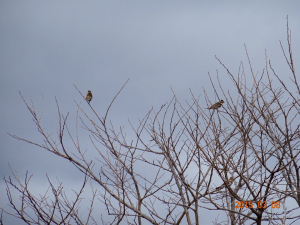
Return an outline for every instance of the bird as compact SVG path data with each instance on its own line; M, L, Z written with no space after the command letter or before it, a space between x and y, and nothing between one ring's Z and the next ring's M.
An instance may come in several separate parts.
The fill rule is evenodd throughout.
M92 101L93 96L91 91L89 89L88 92L86 96L86 100L90 103L91 99Z
M230 177L230 179L226 181L220 186L215 189L215 190L219 190L225 187L226 187L226 183L228 187L229 185L230 187L233 182L234 178L235 177Z
M208 108L206 109L217 109L221 107L224 102L225 101L221 100L220 101L214 104Z

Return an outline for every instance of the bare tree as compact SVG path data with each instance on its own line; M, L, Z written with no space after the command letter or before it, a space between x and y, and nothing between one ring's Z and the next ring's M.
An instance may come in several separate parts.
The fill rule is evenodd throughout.
M251 75L250 82L241 61L239 73L235 77L217 57L234 87L230 90L223 90L218 73L216 82L209 76L217 100L225 99L224 107L207 109L213 102L204 90L205 104L191 92L191 100L182 103L173 91L172 101L163 105L157 110L152 109L140 120L137 128L130 122L135 138L128 138L124 127L116 129L108 118L111 106L128 81L124 85L114 98L102 118L94 109L92 104L87 104L94 114L90 114L77 102L76 135L72 135L68 127L67 118L61 114L58 103L59 130L57 139L53 139L43 127L33 104L29 105L22 95L23 100L31 114L38 129L43 138L42 144L12 135L15 138L40 147L71 162L85 177L80 190L74 191L76 197L71 201L62 190L62 182L56 188L48 178L51 195L47 192L39 197L32 196L28 186L31 176L26 176L24 184L13 171L13 179L4 177L7 187L7 193L10 205L15 213L6 212L30 224L96 224L93 208L95 200L99 199L106 206L107 212L113 219L109 222L102 220L102 224L119 224L123 222L130 224L141 224L145 221L152 224L201 224L201 210L219 210L226 213L229 220L225 223L238 224L253 223L260 224L264 221L271 221L275 224L297 221L299 214L295 207L287 209L284 204L287 198L293 198L300 207L299 170L299 143L300 89L296 76L292 56L290 31L287 24L289 55L284 54L292 74L292 82L297 91L293 92L276 73L266 55L266 66L261 74L254 74L245 45ZM80 210L81 195L88 184L92 194L91 204L87 212ZM93 149L83 150L79 135L79 129L84 129L89 132ZM22 206L18 207L11 193L11 189L18 190ZM65 145L66 132L71 139L76 150L68 149ZM222 185L218 187L213 183L218 180ZM84 219L80 216L83 212L88 215ZM273 77L279 81L279 86L274 82Z

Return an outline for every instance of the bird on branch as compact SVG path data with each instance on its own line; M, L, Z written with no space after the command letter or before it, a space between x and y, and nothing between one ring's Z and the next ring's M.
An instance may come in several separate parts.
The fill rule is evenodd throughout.
M88 92L86 96L86 100L90 103L91 99L92 101L93 96L91 91L89 89Z
M216 188L215 190L219 190L225 187L227 186L225 185L230 186L231 186L232 182L233 184L234 177L230 177L229 180L225 181L222 185Z
M214 104L208 108L206 109L217 109L221 107L224 102L225 101L221 100L220 101Z

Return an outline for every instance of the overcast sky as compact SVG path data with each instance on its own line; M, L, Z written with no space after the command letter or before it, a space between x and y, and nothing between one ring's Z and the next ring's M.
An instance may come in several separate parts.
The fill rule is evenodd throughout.
M1 177L12 175L8 165L24 179L26 171L34 175L32 183L46 186L46 172L53 178L58 177L66 183L76 184L78 177L72 166L43 150L11 138L7 133L14 134L35 141L41 141L40 135L35 127L30 114L19 95L19 90L29 102L31 97L38 112L40 112L44 95L45 107L42 122L49 133L57 134L58 120L55 98L56 95L63 114L70 112L70 122L74 124L74 118L76 114L76 105L74 101L85 103L73 85L74 84L84 93L91 89L94 96L92 103L101 116L114 96L129 77L129 82L113 106L110 119L117 125L128 125L128 118L133 121L144 116L151 107L158 108L164 103L171 100L172 95L171 86L180 100L191 99L189 87L197 97L201 93L204 106L203 86L210 95L211 100L216 99L210 87L208 72L215 78L217 70L225 76L226 72L216 60L215 55L236 75L241 60L246 61L244 44L246 44L254 70L262 73L265 63L265 50L280 75L284 76L288 69L281 51L279 39L286 45L286 16L289 15L289 26L292 31L292 42L296 71L300 64L300 28L300 1L294 1L128 1L64 1L60 0L42 1L37 0L23 1L0 0L0 113L1 117L0 136L0 171ZM8 208L5 186L1 178L0 183L0 207ZM224 87L229 89L231 85L224 82ZM208 219L206 224L211 224L212 219ZM5 216L6 221L11 221L9 217Z

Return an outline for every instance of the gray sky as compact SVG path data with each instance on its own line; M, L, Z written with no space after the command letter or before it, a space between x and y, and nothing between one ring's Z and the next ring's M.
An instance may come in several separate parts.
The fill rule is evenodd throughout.
M7 132L35 141L41 141L40 136L19 94L20 90L28 102L31 97L38 111L42 109L42 99L44 95L45 107L42 122L49 133L57 134L58 120L55 95L65 116L70 111L70 123L74 124L76 106L74 100L86 104L73 86L74 83L84 94L90 89L94 96L92 103L101 116L113 97L129 77L129 82L113 106L110 119L117 125L128 125L128 118L133 121L144 116L151 107L158 108L172 98L171 86L181 100L190 99L189 87L196 96L202 94L203 86L214 100L207 71L214 77L217 69L225 76L226 72L215 59L215 54L233 73L237 74L241 59L247 66L244 46L245 42L255 71L262 71L265 64L265 48L277 72L283 76L287 68L279 44L280 39L286 47L286 16L289 15L289 26L292 31L292 44L296 69L299 64L300 16L300 1L112 1L22 1L0 0L0 6L0 106L1 121L0 132L1 150L0 165L0 174L7 176L11 175L9 164L23 179L27 170L34 175L33 183L41 184L47 181L45 176L46 172L54 179L58 177L65 182L76 183L78 173L74 172L73 167L62 160L41 149L16 140L8 136ZM0 179L0 207L6 207L7 200L4 182ZM224 87L229 89L232 84L224 82ZM6 221L11 220L5 215ZM212 224L210 218L207 223Z

